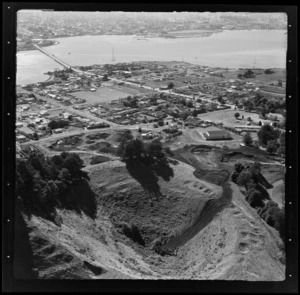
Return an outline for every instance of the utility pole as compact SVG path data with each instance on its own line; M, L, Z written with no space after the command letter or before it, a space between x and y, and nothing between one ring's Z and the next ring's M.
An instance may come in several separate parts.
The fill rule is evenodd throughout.
M254 59L253 65L253 69L255 69L256 65L256 59Z
M115 62L114 49L113 47L112 50L112 61Z

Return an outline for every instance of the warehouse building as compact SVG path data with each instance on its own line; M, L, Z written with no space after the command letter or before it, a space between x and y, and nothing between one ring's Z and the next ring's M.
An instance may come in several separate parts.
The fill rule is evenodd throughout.
M230 133L226 131L222 130L214 130L212 131L208 131L203 134L207 141L208 140L225 140L232 139L232 137Z

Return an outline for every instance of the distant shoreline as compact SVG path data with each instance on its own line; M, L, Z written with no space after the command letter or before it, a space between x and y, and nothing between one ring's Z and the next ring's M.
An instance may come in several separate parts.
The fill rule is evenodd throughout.
M201 30L187 31L189 30L175 31L171 32L166 35L158 35L154 36L144 35L140 35L124 34L120 35L104 34L89 34L81 35L65 36L55 37L54 42L55 40L54 44L41 46L39 47L48 47L58 45L60 42L56 40L63 38L81 37L88 36L135 36L147 39L161 38L162 39L181 39L194 38L209 37L215 34L222 33L228 31L277 31L275 30L282 31L286 31L282 29L228 29L224 29L222 30L211 31L207 30ZM31 48L33 49L17 50L17 52L32 51L37 49ZM184 32L185 35L173 35L171 34L175 32L176 33ZM189 32L193 32L190 35ZM42 39L45 40L50 40L48 39Z

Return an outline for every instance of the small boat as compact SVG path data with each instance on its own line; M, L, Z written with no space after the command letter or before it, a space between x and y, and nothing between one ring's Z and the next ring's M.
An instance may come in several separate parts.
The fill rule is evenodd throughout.
M72 54L70 52L67 54Z

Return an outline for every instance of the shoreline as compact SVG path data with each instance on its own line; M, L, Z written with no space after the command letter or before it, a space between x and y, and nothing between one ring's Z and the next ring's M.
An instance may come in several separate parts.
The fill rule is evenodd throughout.
M54 46L60 44L60 42L56 40L54 40L54 43L50 45L39 45L41 48ZM16 53L20 52L29 51L33 51L38 49L20 49L16 51ZM47 39L42 39L45 40L49 40Z
M180 31L173 31L177 33L183 32L187 32L186 36L180 36L172 35L171 36L172 32L168 33L171 35L159 36L160 35L154 36L143 35L141 36L129 34L123 34L121 35L117 34L113 35L109 34L97 34L93 35L89 34L79 35L67 36L55 37L54 42L55 40L54 44L42 46L39 47L49 47L54 46L59 44L61 43L57 40L59 39L66 38L92 36L90 37L97 36L132 36L141 37L147 39L153 39L157 38L166 39L178 39L197 38L210 37L215 34L223 33L227 31L229 32L234 31L240 32L243 31L286 31L283 29L253 29L249 28L251 29L227 29L212 31L203 31L202 34L200 29L198 33L194 31L194 34L189 35L188 31L184 30ZM24 50L17 50L17 52L32 51L37 49L26 49ZM45 40L50 40L48 39L42 39Z

